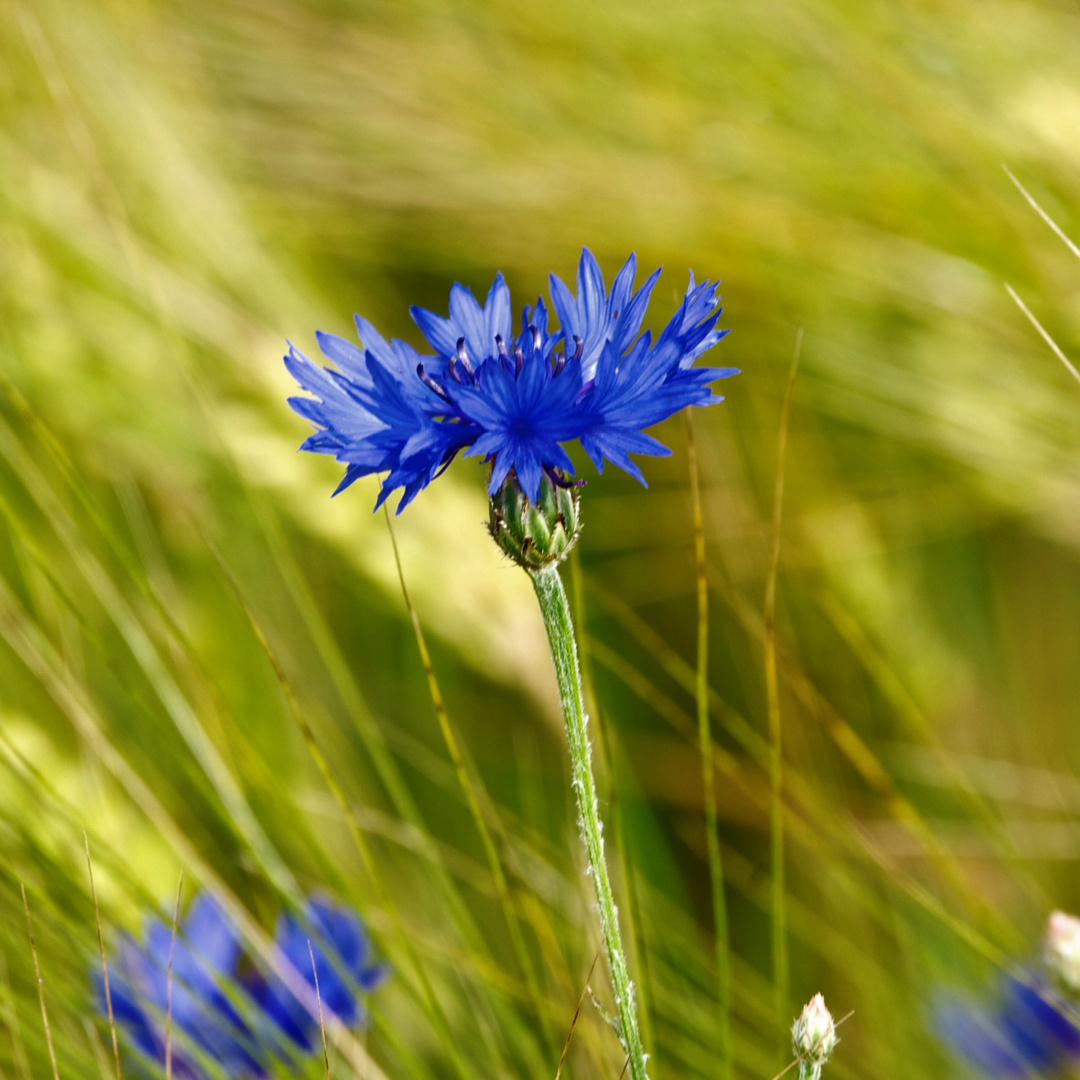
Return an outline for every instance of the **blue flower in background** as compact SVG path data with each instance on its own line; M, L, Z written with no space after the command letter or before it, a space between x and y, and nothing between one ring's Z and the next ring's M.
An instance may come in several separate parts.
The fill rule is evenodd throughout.
M276 928L275 943L314 991L315 982L312 966L312 954L318 976L318 990L324 1008L348 1026L364 1019L361 995L374 991L389 975L386 966L373 962L369 940L359 917L350 909L332 904L324 899L312 899L305 905L304 924L291 914L282 914ZM278 1028L305 1052L314 1050L319 1036L317 1022L278 978L273 977L254 989L255 998Z
M529 499L535 503L543 474L558 486L575 469L563 446L577 440L600 472L608 460L645 483L629 454L667 455L669 450L643 431L689 405L704 405L723 400L710 391L711 383L736 373L736 369L693 367L695 360L728 333L716 328L720 313L716 283L691 281L679 309L658 339L638 334L659 270L635 291L636 260L632 254L607 292L597 261L586 248L579 263L576 297L558 277L551 276L551 299L561 328L552 331L543 299L522 311L519 335L513 337L510 292L501 274L496 277L483 306L459 283L451 288L448 319L414 306L410 313L435 353L421 354L400 340L387 343L367 320L355 317L362 348L331 334L317 333L320 350L338 369L321 368L291 346L284 363L302 388L315 396L289 398L291 407L318 428L301 449L332 455L347 468L336 494L364 475L386 473L376 508L397 488L403 488L398 513L462 451L491 463L490 495L498 490L511 471Z
M268 1070L252 1042L251 1031L222 987L233 978L242 952L236 931L217 902L205 893L193 900L174 945L172 991L173 1063L179 1076L201 1076L183 1043L190 1043L215 1061L231 1076L261 1076ZM116 1024L127 1031L137 1048L150 1057L164 1061L169 956L172 928L154 915L144 920L144 943L126 937L121 940L118 958L110 966L110 989ZM104 987L99 970L94 973L100 1005L104 1008Z
M214 898L203 894L194 899L180 925L173 954L172 1004L173 1064L177 1076L200 1080L207 1074L199 1065L201 1055L215 1063L227 1077L262 1077L270 1074L273 1057L287 1058L289 1052L278 1035L286 1035L295 1052L309 1054L317 1047L318 1023L275 975L263 976L244 951L234 926ZM289 914L279 918L274 942L310 986L315 987L307 944L310 939L319 976L319 990L324 1010L349 1026L364 1020L361 995L374 989L386 976L386 968L371 961L369 942L360 919L353 910L313 898L304 907L304 924ZM173 928L155 915L145 919L142 944L126 936L109 967L111 998L116 1021L139 1051L153 1060L164 1061L169 952ZM105 1011L104 986L100 971L95 968L94 979L100 1010Z
M996 1004L988 1008L960 995L941 994L934 1006L932 1021L936 1033L955 1054L984 1076L1003 1079L1058 1074L1068 1063L1080 1061L1080 1034L1070 1016L1076 1016L1076 1010L1044 980L1033 976L1029 984L1010 977L1004 977Z

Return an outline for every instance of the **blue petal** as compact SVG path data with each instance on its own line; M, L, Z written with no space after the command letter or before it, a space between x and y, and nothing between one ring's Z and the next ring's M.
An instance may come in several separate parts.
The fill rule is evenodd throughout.
M470 359L475 366L494 353L494 340L485 341L486 329L484 314L470 290L455 282L450 293L450 312L451 320L459 332L457 337L464 337ZM455 339L454 350L457 344Z
M456 342L459 335L451 321L419 307L414 305L410 309L410 315L432 347L438 353L445 356L453 356L456 350Z

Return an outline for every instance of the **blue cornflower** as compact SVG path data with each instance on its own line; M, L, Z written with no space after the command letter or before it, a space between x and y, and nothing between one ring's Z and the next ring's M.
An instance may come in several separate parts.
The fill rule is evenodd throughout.
M196 1077L203 1075L188 1052L192 1046L219 1064L229 1077L266 1075L266 1061L253 1042L251 1030L224 989L235 976L242 950L235 929L215 899L203 893L192 902L176 939L173 957L172 1003L173 1061L178 1076ZM118 958L110 965L110 989L115 1020L144 1055L164 1061L169 956L172 928L153 914L145 919L142 945L128 936L121 939ZM100 971L93 972L100 1004L104 1007L104 989Z
M954 994L940 994L934 1006L932 1020L936 1033L955 1054L985 1076L1002 1080L1048 1074L1057 1075L1067 1064L1080 1061L1080 1034L1075 1025L1076 1010L1044 979L1033 975L1027 983L1008 976L1002 979L997 1001L989 1008Z
M352 1025L365 1019L360 996L376 989L388 975L387 966L373 962L369 939L359 918L353 911L316 897L306 902L303 923L290 913L281 915L276 928L275 943L314 991L316 985L311 963L313 954L318 978L318 990L323 1006L345 1024ZM255 998L276 1026L303 1051L313 1051L319 1036L317 1024L308 1011L275 975L255 989ZM307 952L310 940L312 953Z
M317 1023L275 975L263 976L243 949L235 926L212 896L202 894L195 898L181 923L174 947L172 990L173 1065L178 1077L201 1080L207 1075L199 1063L204 1057L230 1078L260 1078L270 1074L273 1058L289 1056L280 1036L285 1035L302 1055L314 1052ZM384 979L387 969L370 961L370 947L362 923L354 912L319 898L305 903L304 925L290 914L279 917L274 943L312 988L314 984L307 942L310 938L319 977L319 990L324 1009L349 1026L365 1018L359 996L374 989ZM127 936L121 939L118 957L110 964L110 989L115 1020L146 1057L164 1061L169 952L173 929L156 915L145 918L142 944ZM100 1007L104 1010L104 988L99 969L93 972Z
M364 475L386 472L376 508L397 488L403 488L398 513L462 451L491 463L489 494L494 496L511 473L527 497L535 504L544 476L557 488L575 471L564 445L577 440L600 472L608 460L645 483L629 454L666 455L671 451L643 431L689 405L704 405L723 400L710 392L711 383L736 373L736 369L693 367L695 360L728 333L715 327L719 318L717 283L691 280L681 305L659 338L638 334L659 270L635 291L636 259L631 255L607 292L596 258L585 248L579 264L576 295L552 274L551 297L560 328L552 331L543 299L523 309L519 334L513 338L510 292L501 274L497 275L483 306L460 283L451 287L448 319L414 306L410 312L434 353L422 354L399 339L387 343L367 320L355 317L362 348L331 334L316 334L320 350L337 368L321 368L290 345L285 364L302 388L315 396L289 398L291 407L318 428L301 449L332 455L347 467L336 494Z

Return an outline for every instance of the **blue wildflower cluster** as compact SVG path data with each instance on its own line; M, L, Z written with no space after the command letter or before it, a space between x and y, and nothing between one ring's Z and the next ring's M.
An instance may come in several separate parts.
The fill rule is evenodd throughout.
M317 1021L276 975L264 976L244 952L235 927L215 899L202 893L194 900L180 926L173 953L172 1002L172 1061L176 1076L199 1080L208 1075L198 1062L206 1058L229 1077L267 1077L273 1059L312 1054L320 1044ZM385 967L371 961L369 940L356 913L317 897L306 902L302 920L289 913L279 917L274 942L302 978L314 989L309 939L318 975L318 987L324 1011L350 1026L363 1020L362 995L375 989L387 975ZM148 1058L164 1061L171 927L156 916L146 918L142 943L125 937L109 969L111 998L116 1022L136 1048ZM105 1009L103 981L98 970L95 974L100 1008Z
M996 1001L988 1007L956 995L941 995L934 1008L933 1025L939 1037L960 1058L980 1074L999 1080L1064 1074L1065 1069L1080 1062L1080 1033L1076 1026L1076 1008L1041 977L1033 974L1026 983L1011 977L1003 978Z
M319 429L302 444L305 450L332 455L347 468L337 492L370 473L386 473L376 508L396 489L403 488L398 513L460 453L479 456L492 465L488 491L493 496L511 473L534 504L544 475L557 487L575 469L563 446L577 440L599 471L608 460L645 483L629 454L666 455L670 450L643 431L685 407L720 401L710 390L711 383L736 373L735 369L694 367L695 360L728 333L718 328L717 283L691 281L679 309L658 338L638 334L659 270L635 291L636 261L632 254L607 290L597 261L586 248L579 263L576 295L553 274L550 297L560 328L552 329L543 299L523 309L519 334L513 336L510 292L501 274L497 275L483 306L460 283L451 287L448 319L414 306L410 312L433 352L423 354L399 339L388 343L366 319L355 317L362 348L334 335L317 333L319 348L337 369L319 367L291 345L284 362L302 388L315 396L289 398L292 408Z

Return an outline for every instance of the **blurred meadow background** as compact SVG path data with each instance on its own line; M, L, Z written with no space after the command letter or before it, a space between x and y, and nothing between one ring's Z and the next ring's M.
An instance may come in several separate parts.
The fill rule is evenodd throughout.
M591 247L610 278L633 249L644 272L665 265L648 320L662 327L694 273L722 279L728 337L709 360L741 368L722 405L692 415L707 547L710 705L731 950L737 1076L771 1078L789 1060L789 1019L816 990L846 1022L826 1077L950 1076L953 1066L927 1028L935 988L983 993L1000 965L1030 958L1050 908L1080 909L1080 389L1004 291L1008 281L1068 355L1080 356L1080 265L1002 172L1004 162L1067 233L1080 237L1080 7L1065 0L842 2L838 0L604 0L594 4L412 0L0 0L0 1073L8 1080L50 1075L19 884L27 889L61 1078L108 1076L112 1053L89 986L98 946L81 829L90 837L107 949L151 907L171 913L178 876L225 899L254 942L303 894L326 892L359 909L394 976L368 1000L369 1027L330 1051L335 1077L552 1077L599 939L574 818L554 677L530 583L487 539L483 467L463 460L393 522L403 570L462 760L456 767L434 708L372 479L331 501L338 466L295 451L308 427L286 407L285 338L312 354L316 328L351 336L353 311L417 345L409 303L443 311L454 279L482 295L501 268L520 309ZM599 479L585 460L584 535L566 578L577 608L611 861L656 1080L718 1076L715 956L695 701L696 589L687 420L677 416L656 432L675 453L643 462L649 491L614 469ZM782 731L790 986L777 992L771 946L768 728L762 645L782 401L798 330L805 332L791 402L776 617ZM586 997L567 1059L567 1076L616 1080L623 1062L617 1042Z

